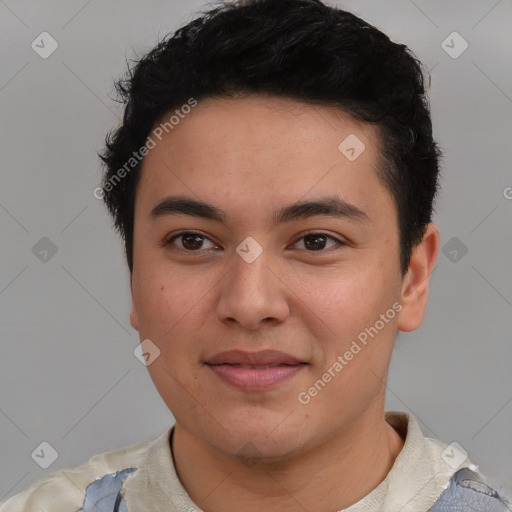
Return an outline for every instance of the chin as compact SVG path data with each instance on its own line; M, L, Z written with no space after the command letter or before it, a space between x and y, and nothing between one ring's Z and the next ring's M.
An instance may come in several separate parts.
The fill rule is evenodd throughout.
M222 437L212 440L217 448L229 455L250 458L261 458L270 461L283 460L300 450L304 444L303 438L306 434L297 422L298 418L294 418L295 414L282 410L278 411L258 412L253 410L248 412L238 411L224 416L223 427L218 432ZM306 422L302 418L302 426ZM212 433L208 433L209 438Z
M236 438L228 440L225 446L219 446L216 448L229 456L238 459L246 465L265 464L274 464L288 460L301 451L301 443L297 438L293 438L289 435L285 434L275 439L270 439L263 436L256 438L252 435L244 435L241 431Z

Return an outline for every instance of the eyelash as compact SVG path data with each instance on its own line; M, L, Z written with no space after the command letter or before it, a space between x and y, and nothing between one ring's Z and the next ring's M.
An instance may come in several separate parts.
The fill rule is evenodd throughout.
M210 238L203 234L199 232L193 231L182 231L172 236L170 239L169 239L164 242L164 246L167 247L172 246L174 241L178 238L185 235L197 235L206 240L210 241L216 245ZM328 239L333 240L337 244L338 248L347 244L327 233L320 231L310 231L301 235L293 244L294 245L300 240L308 236L315 235L322 235ZM189 250L178 248L176 246L175 250L192 254L201 254L206 250ZM324 253L333 248L333 247L325 249L313 250L309 250L303 249L310 253Z

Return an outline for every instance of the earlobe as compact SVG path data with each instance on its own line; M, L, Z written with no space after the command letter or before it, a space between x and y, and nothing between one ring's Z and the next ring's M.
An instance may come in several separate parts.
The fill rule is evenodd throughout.
M439 231L436 225L430 222L427 226L421 242L413 248L408 270L403 280L401 294L401 301L402 309L398 318L398 330L406 332L412 331L418 328L423 321L427 305L429 280L437 258L439 247Z
M130 314L130 323L133 328L138 331L139 331L139 322L138 315L136 311L135 306L132 301L132 308Z

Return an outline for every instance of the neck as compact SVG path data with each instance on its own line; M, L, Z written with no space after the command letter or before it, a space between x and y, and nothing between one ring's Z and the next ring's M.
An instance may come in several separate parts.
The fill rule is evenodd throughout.
M192 500L206 512L233 512L243 510L265 510L269 512L303 512L310 509L319 512L329 512L346 508L365 497L385 479L402 447L404 442L395 430L385 422L383 410L380 417L370 422L367 417L344 430L342 434L325 441L313 449L282 461L246 461L218 452L191 434L177 422L173 437L173 452L177 474Z

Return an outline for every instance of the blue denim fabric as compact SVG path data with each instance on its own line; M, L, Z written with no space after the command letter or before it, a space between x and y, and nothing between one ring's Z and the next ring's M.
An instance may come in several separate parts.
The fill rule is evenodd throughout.
M512 504L503 496L484 482L481 476L467 468L463 468L455 473L451 479L448 487L440 496L432 508L424 512L512 512ZM88 485L83 506L76 512L127 512L126 504L121 495L122 484L128 474L132 473L137 468L128 468L122 471L108 474Z
M512 511L512 504L503 496L483 481L482 477L473 471L467 468L463 468L455 473L451 479L448 487L440 496L434 505L428 512L507 512Z
M137 468L128 468L124 470L104 475L101 479L96 480L87 486L83 507L76 512L127 512L126 505L120 493L125 478Z

